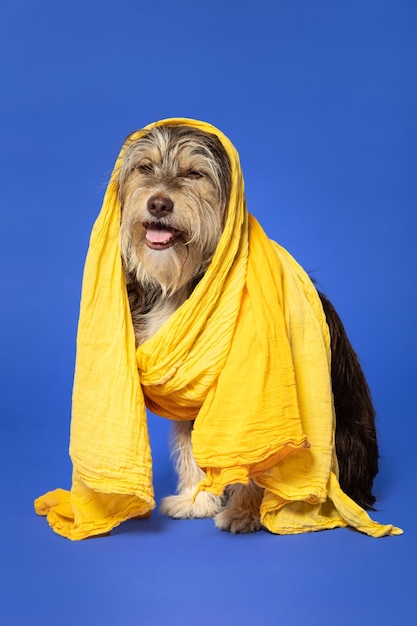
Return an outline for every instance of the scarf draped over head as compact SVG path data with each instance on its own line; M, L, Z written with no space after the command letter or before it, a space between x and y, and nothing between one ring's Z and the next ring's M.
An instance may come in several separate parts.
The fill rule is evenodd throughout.
M152 481L152 463L145 406L159 415L177 420L195 420L192 436L193 454L206 476L197 489L221 495L227 485L253 480L265 490L260 512L262 524L273 533L288 534L350 525L372 536L401 533L400 529L375 522L339 488L334 439L335 422L330 372L329 332L319 297L307 274L283 248L269 240L257 222L246 210L242 173L236 149L220 131L206 123L179 118L157 122L130 136L130 141L138 139L156 125L184 124L218 136L231 162L232 186L225 227L212 263L190 297L150 339L136 349L119 246L120 208L116 177L125 147L121 151L105 195L103 206L92 232L84 273L79 321L70 444L73 474L71 491L58 489L36 499L35 507L57 533L74 540L105 533L127 519L149 516L155 505Z

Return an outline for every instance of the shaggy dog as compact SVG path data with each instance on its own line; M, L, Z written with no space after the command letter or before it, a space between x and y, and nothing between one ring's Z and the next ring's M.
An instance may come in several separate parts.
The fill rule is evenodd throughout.
M190 295L211 262L223 229L231 183L231 175L229 159L219 139L215 136L187 126L157 126L142 137L127 144L118 173L118 187L122 210L120 236L121 252L126 273L128 293L137 346L150 338L172 314ZM372 484L378 469L378 452L373 405L365 378L339 318L332 305L323 295L319 293L331 335L332 366L331 370L336 419L336 449L340 474L339 479L342 489L363 508L371 508L375 500L372 494ZM249 485L235 485L228 487L223 498L201 491L193 502L195 489L204 475L193 458L191 443L192 422L174 422L173 450L178 478L178 494L162 499L161 511L174 518L215 517L216 527L236 533L249 532L260 529L259 510L263 490L252 481Z

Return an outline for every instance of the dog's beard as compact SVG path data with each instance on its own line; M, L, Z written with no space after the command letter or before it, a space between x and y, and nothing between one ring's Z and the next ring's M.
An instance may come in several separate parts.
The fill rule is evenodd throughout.
M170 295L192 281L203 275L211 261L217 246L222 230L220 215L213 212L209 202L200 201L198 207L195 201L193 207L185 205L176 206L175 219L171 217L152 221L145 210L135 208L145 204L137 194L134 198L127 201L124 208L126 218L122 220L120 235L120 245L125 266L130 275L141 285L145 286L159 287L164 295ZM206 215L202 221L201 214Z
M149 247L143 236L139 242L135 236L133 241L128 233L129 240L128 245L124 245L123 259L127 270L136 280L140 284L144 286L159 287L165 296L178 290L195 276L199 271L195 266L195 258L190 252L190 248L187 244L177 242L167 249L161 250L156 250ZM144 230L143 227L137 226L135 230Z

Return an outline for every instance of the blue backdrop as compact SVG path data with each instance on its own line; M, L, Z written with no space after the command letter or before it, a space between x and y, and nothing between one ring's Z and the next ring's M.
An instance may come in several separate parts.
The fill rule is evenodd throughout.
M1 98L0 103L2 321L1 326L1 484L2 488L0 621L8 626L32 624L186 624L204 626L284 624L414 624L415 564L415 482L414 441L417 435L414 390L416 378L415 357L416 117L417 3L412 0L285 0L215 0L200 4L188 1L17 0L0 3ZM91 227L97 216L108 177L125 135L151 121L172 116L198 117L219 126L241 153L249 207L270 236L286 247L313 275L338 308L370 382L377 410L382 459L377 483L378 520L404 527L404 536L375 540L346 529L292 537L278 537L264 533L234 537L216 530L211 520L174 522L156 514L148 521L125 524L108 538L72 543L55 535L33 511L33 499L51 488L70 486L72 468L67 455L76 330L82 270ZM150 420L157 498L174 489L167 446L167 423L157 416Z

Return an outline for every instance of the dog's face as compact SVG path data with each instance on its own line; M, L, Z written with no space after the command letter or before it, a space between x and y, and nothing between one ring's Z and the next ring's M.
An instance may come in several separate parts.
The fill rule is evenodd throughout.
M119 193L122 210L120 237L121 252L127 271L142 285L159 285L164 293L171 293L204 273L212 258L222 232L230 189L230 163L225 151L217 137L186 126L161 126L151 130L143 137L127 145L118 174Z

